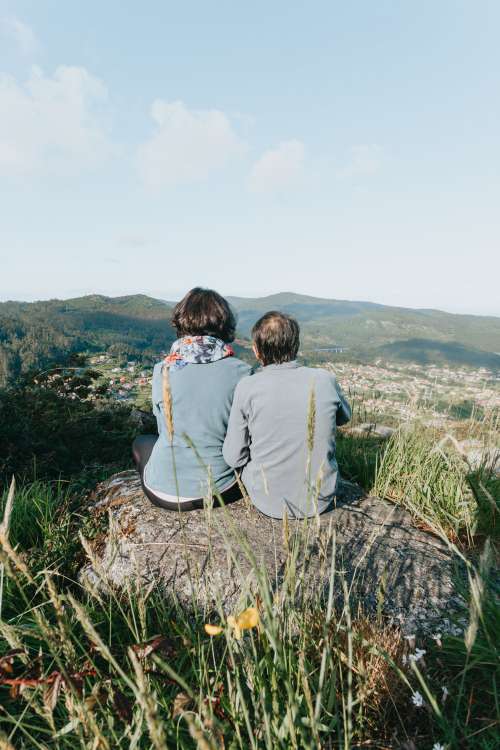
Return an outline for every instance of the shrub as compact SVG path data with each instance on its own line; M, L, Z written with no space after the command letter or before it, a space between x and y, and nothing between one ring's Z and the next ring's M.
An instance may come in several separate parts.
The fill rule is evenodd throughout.
M6 487L10 482L12 475L24 480L66 477L76 474L92 464L113 464L121 468L130 464L130 444L137 430L131 422L129 407L90 398L91 375L56 375L52 380L28 378L14 387L0 390L0 480Z

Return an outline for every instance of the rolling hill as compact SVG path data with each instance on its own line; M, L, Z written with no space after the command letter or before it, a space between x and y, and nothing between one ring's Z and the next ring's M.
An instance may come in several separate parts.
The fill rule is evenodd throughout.
M344 350L345 355L365 359L380 357L425 363L434 362L500 368L500 318L468 315L455 315L436 310L415 310L365 302L322 299L291 293L280 294L254 299L235 297L228 298L238 314L238 335L243 341L249 338L252 324L267 310L278 309L294 315L300 321L302 333L302 350L307 358L331 356L329 350L336 348ZM109 349L128 355L142 354L154 358L169 346L175 335L170 323L172 303L139 294L113 298L97 295L91 295L73 299L33 302L0 302L0 384L34 368L38 368L67 356L71 352Z
M436 310L393 307L367 302L332 300L312 297L291 293L282 293L255 299L233 297L229 299L239 315L239 329L242 335L248 336L255 320L267 310L277 309L295 316L301 324L303 350L310 351L340 347L347 353L362 357L384 356L391 359L402 359L422 362L435 361L447 361L456 364L473 364L477 366L500 367L500 318L491 316L457 315Z
M30 370L43 367L48 363L63 359L72 352L111 349L124 354L135 355L142 352L156 358L159 351L168 347L175 337L170 321L171 308L165 302L142 295L135 295L113 298L97 295L91 295L73 299L41 301L32 303L18 302L0 303L0 385Z

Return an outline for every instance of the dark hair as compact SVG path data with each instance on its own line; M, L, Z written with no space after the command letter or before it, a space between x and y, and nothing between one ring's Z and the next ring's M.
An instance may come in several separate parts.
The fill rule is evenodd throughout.
M252 330L252 338L264 366L271 364L279 364L294 360L298 354L300 329L297 321L291 316L275 311L270 311L260 318L255 324Z
M195 287L185 295L183 299L174 306L171 321L177 332L178 337L193 335L212 335L228 343L234 340L236 324L236 318L227 300L215 291L199 287Z

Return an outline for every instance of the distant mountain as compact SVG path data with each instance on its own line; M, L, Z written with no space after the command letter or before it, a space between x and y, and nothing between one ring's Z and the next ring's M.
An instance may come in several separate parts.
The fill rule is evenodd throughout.
M239 329L242 335L248 336L254 321L267 310L277 309L295 316L301 324L303 350L311 351L336 347L361 357L382 355L394 359L410 359L414 361L427 362L436 359L458 363L500 367L500 318L446 313L438 310L401 308L366 302L322 299L291 293L282 293L266 297L253 299L234 297L228 298L239 314ZM451 344L456 345L455 349L450 348Z
M291 293L280 294L254 299L230 297L229 301L238 313L238 334L241 339L249 339L252 324L267 310L278 309L294 315L301 324L303 353L309 361L329 357L331 353L319 350L343 349L345 356L372 359L380 357L425 363L441 362L500 368L500 318L451 314L435 310L414 310L366 302L323 299ZM30 303L22 302L0 302L0 384L27 371L64 358L71 352L109 349L131 356L142 354L155 359L176 337L170 323L172 304L140 294L112 298L99 295L92 295L66 300L53 300Z

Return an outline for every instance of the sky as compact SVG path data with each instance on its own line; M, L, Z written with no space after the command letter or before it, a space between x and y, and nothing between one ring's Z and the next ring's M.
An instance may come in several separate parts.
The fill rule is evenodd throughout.
M141 293L174 300L196 285L210 286L225 294L251 297L289 291L330 298L374 301L392 305L500 315L500 6L498 0L446 0L260 1L84 0L0 0L0 300L65 298L92 293L115 295Z

